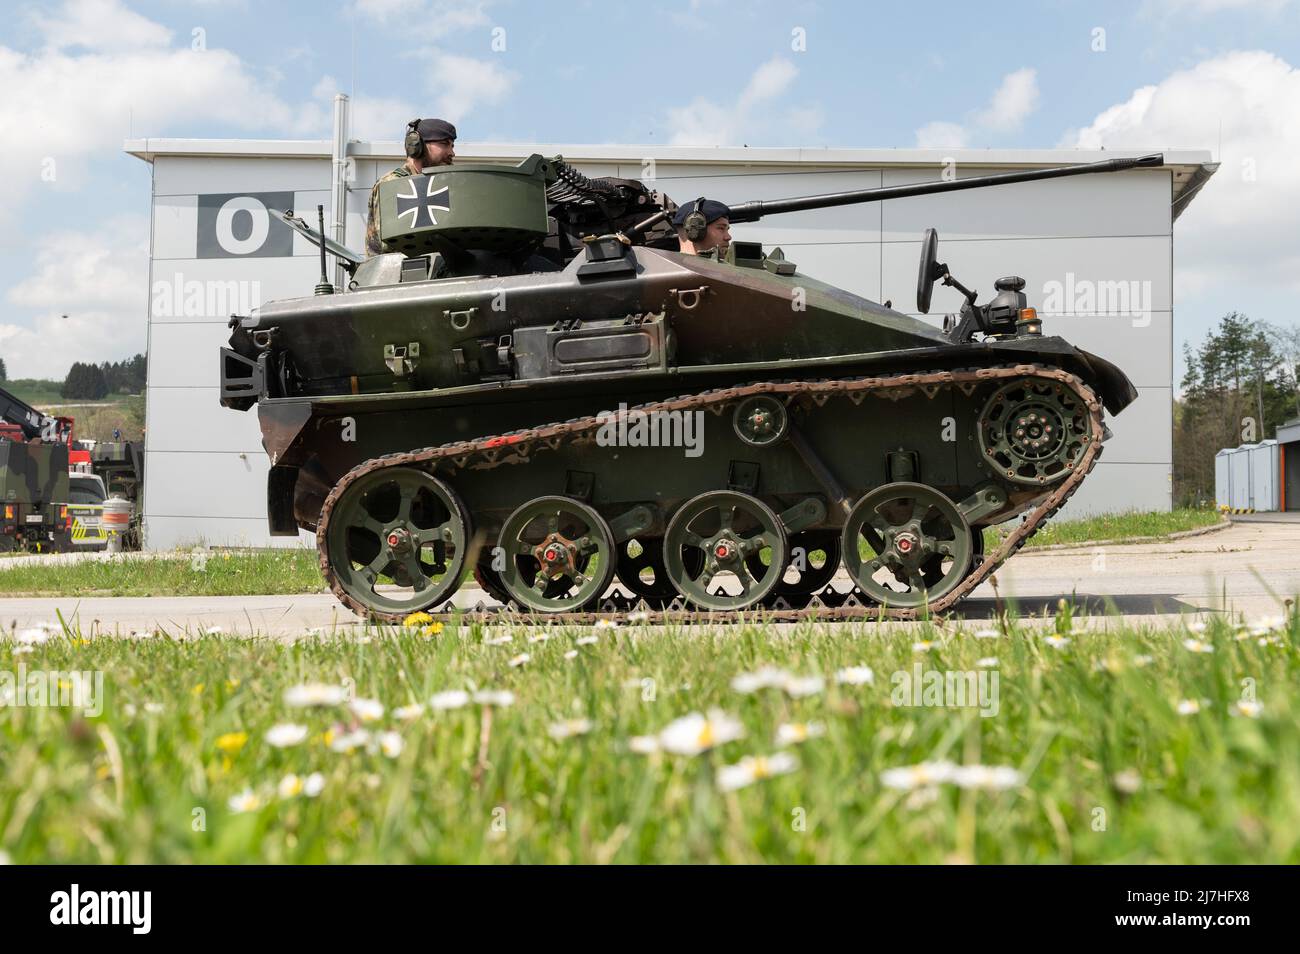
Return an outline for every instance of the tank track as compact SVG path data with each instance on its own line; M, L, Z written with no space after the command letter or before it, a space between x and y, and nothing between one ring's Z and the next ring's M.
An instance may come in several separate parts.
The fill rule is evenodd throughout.
M441 608L426 610L437 621L513 622L587 624L630 609L644 613L646 623L736 622L758 618L775 622L796 622L807 619L838 621L885 619L909 620L937 615L955 606L1010 558L1072 495L1100 458L1104 430L1101 401L1078 376L1057 368L1036 364L1018 364L983 368L836 379L769 381L717 389L638 406L641 412L710 410L720 412L729 404L754 395L767 394L789 398L806 396L819 405L839 395L859 402L867 396L901 397L919 388L931 397L948 387L973 387L991 381L1030 377L1063 383L1076 393L1089 411L1090 437L1073 471L1034 509L1025 514L1020 525L952 590L923 608L897 608L870 603L858 589L843 595L829 588L799 608L778 601L733 612L701 611L684 604L680 599L659 610L640 601L605 597L597 610L541 614L521 611L515 606L454 608L450 600ZM334 486L323 504L316 533L321 571L335 596L359 616L375 622L399 623L405 614L379 613L351 598L336 579L329 564L326 541L329 522L336 501L352 482L377 470L390 467L420 467L445 478L466 470L526 464L533 453L593 437L601 422L595 415L473 440L380 456L358 464Z

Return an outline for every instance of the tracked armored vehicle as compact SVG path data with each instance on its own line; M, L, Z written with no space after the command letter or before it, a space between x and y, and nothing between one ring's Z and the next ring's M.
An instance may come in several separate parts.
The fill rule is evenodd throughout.
M232 320L230 346L221 351L221 402L244 411L256 404L270 467L266 502L273 535L315 532L323 575L339 599L363 617L391 621L417 610L443 615L469 573L506 608L578 622L634 607L651 618L717 618L761 609L779 618L909 617L950 608L984 580L1075 492L1102 452L1105 413L1118 414L1137 394L1117 367L1044 332L1018 277L1001 278L983 305L939 261L935 231L926 231L919 271L916 309L927 314L935 281L957 288L966 301L941 329L807 276L777 250L737 241L725 256L682 254L667 220L676 205L633 179L588 179L559 159L534 155L515 166L472 164L441 167L380 185L380 233L389 252L364 260L287 210L281 218L321 247L322 280L312 297L272 302ZM731 206L731 223L753 222L764 215L1163 164L1159 155L1086 165ZM982 529L1023 517L994 552L984 553ZM325 253L337 255L351 279L341 292L325 279Z

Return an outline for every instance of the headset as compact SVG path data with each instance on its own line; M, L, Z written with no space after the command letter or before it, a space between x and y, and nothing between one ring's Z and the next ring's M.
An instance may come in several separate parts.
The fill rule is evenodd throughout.
M693 242L702 239L705 235L708 225L707 219L701 210L705 200L703 196L693 202L694 208L684 219L683 228L687 239Z
M406 155L411 158L422 158L425 154L425 145L418 131L418 126L421 121L420 117L408 122L404 143Z

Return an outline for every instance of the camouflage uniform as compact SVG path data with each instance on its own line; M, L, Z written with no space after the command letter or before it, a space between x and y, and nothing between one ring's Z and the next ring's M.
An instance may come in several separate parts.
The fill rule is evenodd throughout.
M380 238L379 227L379 184L398 178L411 176L413 174L405 163L380 178L372 189L369 199L365 249L367 258L380 254L386 251Z

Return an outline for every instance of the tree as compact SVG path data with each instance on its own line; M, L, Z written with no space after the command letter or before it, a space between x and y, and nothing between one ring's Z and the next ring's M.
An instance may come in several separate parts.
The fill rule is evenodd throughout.
M3 358L0 358L0 382L7 381L7 372L5 364Z
M1183 345L1187 369L1182 382L1183 397L1175 406L1174 453L1175 500L1182 505L1195 505L1212 499L1214 490L1214 456L1218 450L1272 437L1298 398L1293 382L1297 363L1287 358L1284 349L1278 347L1278 330L1233 311L1223 317L1217 328L1210 331L1198 349Z
M97 400L104 397L108 392L108 386L102 366L77 362L72 365L59 393L65 398L76 399Z

